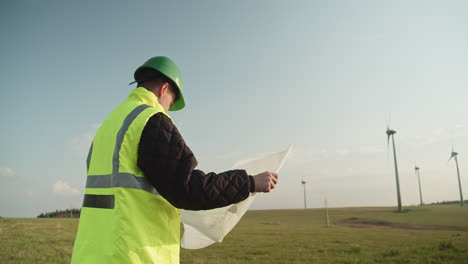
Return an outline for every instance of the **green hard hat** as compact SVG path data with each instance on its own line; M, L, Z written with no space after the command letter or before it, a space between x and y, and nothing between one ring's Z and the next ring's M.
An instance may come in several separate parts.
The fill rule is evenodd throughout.
M165 76L169 79L174 82L175 85L178 90L178 95L176 99L170 107L168 111L175 111L180 110L185 107L185 103L182 91L183 83L181 72L177 66L170 58L162 56L158 56L148 59L143 65L136 69L134 74L135 82L139 82L143 80L137 80L137 74L141 69L146 68L150 68L155 70L159 72Z

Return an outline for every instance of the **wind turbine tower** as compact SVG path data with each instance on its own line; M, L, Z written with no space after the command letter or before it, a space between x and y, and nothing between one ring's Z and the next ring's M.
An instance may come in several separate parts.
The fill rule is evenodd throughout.
M454 149L452 145L452 152L450 157L449 160L450 162L450 159L454 158L456 165L458 178L459 188L461 204L462 207L464 204L463 194L462 191L461 182L458 163L457 157L458 153L453 151L455 150Z
M418 178L419 187L420 199L420 205L423 205L422 193L420 181L420 177L419 170L420 168L417 166L415 166L415 172Z
M386 132L387 136L387 148L388 150L388 145L391 137L392 141L394 158L394 162L396 179L397 194L398 208L398 212L402 212L402 208L400 190L399 180L398 171L397 162L395 144L394 135L396 132L395 130L391 130L388 126Z
M306 180L305 182L303 178L302 181L303 182L301 182L303 186L304 190L304 209L308 208L307 207L306 202Z

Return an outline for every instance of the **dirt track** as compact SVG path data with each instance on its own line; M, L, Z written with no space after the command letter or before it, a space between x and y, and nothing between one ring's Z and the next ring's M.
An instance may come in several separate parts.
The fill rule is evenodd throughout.
M340 225L359 228L398 228L402 229L425 230L443 230L464 231L468 231L468 227L448 226L440 226L420 225L405 223L387 222L389 221L355 218L350 218L346 219L335 221L335 224Z

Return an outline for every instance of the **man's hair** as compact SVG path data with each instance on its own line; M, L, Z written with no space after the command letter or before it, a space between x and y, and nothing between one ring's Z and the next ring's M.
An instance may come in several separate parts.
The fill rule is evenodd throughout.
M158 71L155 70L150 68L141 68L136 74L137 87L143 87L149 90L149 87L145 87L145 83L151 82L157 86L159 86L165 83L169 83L169 90L175 97L174 101L178 98L179 94L178 95L178 90L176 84L170 79Z

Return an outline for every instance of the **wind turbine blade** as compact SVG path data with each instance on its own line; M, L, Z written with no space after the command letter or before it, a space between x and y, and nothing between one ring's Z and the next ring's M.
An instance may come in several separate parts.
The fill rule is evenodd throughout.
M387 128L388 130L390 125L391 119L391 113L389 113L388 115L387 124L386 122Z
M391 117L391 113L392 112L388 113L388 117L386 125L387 131L386 129L387 137L387 161L389 158L389 149L390 135L389 130L390 132L390 125Z

